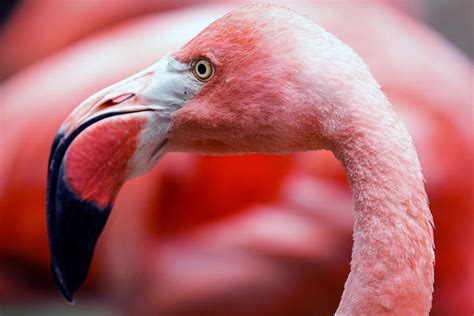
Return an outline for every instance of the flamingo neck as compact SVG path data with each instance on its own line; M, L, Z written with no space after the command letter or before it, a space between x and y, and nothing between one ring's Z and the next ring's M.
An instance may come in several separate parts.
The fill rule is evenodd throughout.
M358 117L352 121L354 128L340 138L337 148L333 150L345 167L352 190L355 209L351 271L346 282L341 302L336 314L347 315L383 314L392 312L408 315L427 315L431 307L434 274L433 267L434 261L432 219L428 204L419 162L409 134L390 108L384 106L382 116L378 110Z

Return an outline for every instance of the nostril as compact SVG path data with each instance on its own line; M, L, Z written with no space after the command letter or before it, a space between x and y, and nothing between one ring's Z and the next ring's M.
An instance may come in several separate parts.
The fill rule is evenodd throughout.
M127 93L127 94L120 95L114 98L108 99L101 104L100 103L100 107L108 107L122 103L131 98L136 94L131 93Z
M129 99L135 95L133 93L129 93L127 94L121 95L112 99L112 102L115 104L121 103Z

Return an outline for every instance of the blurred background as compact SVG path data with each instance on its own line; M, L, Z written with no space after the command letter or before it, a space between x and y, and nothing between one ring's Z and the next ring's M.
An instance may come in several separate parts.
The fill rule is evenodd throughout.
M214 157L179 154L170 154L146 176L128 182L121 191L108 224L97 246L91 273L76 299L76 306L68 306L54 285L50 271L45 212L45 194L47 161L52 140L60 124L70 111L92 93L153 63L167 52L178 48L211 22L245 1L48 0L3 1L0 7L0 315L114 315L118 314L207 315L331 315L336 310L349 269L352 226L352 200L345 174L339 162L328 152L303 153L287 156L264 156ZM470 0L378 1L271 1L295 8L354 48L364 59L413 136L421 161L435 224L436 262L435 288L432 315L474 315L473 87L473 59L474 2Z

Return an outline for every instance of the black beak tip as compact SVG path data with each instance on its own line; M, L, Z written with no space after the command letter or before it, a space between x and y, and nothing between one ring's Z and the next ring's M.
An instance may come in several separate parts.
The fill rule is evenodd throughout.
M74 294L83 284L88 273L96 243L105 225L111 210L112 204L102 208L92 202L84 200L70 188L65 174L63 157L66 151L61 149L61 145L54 144L53 148L54 152L51 157L48 179L47 204L47 219L52 265L52 271L57 285L68 302L74 304Z
M66 290L61 288L61 291L63 295L67 302L71 305L75 305L75 301L74 298L73 293L66 292L68 291Z
M73 305L75 304L74 299L74 291L73 291L65 284L64 280L61 275L63 275L62 274L58 268L53 263L52 266L52 270L55 281L61 292L69 304Z

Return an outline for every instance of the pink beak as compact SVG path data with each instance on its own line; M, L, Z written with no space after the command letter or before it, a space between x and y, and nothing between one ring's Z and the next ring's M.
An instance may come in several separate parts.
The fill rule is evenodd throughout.
M165 152L169 129L173 113L193 97L200 87L200 82L189 75L190 65L182 63L170 56L166 56L160 61L139 73L97 93L82 103L66 120L55 139L52 146L49 164L47 198L47 217L53 273L57 284L68 301L72 301L74 292L82 285L88 272L95 245L111 211L114 200L123 183L129 178L144 173L154 165Z
M65 122L56 137L52 146L49 163L47 198L47 217L53 272L57 284L68 301L73 302L73 293L82 285L88 272L96 242L103 229L112 208L113 201L120 188L129 175L128 162L135 152L140 140L140 135L153 109L140 104L140 91L148 86L149 75L126 81L98 93L78 107Z

